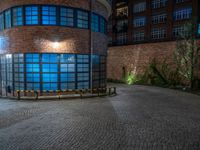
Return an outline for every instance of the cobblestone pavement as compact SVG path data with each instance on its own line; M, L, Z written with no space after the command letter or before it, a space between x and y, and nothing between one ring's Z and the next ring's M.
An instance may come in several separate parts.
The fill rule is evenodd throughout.
M0 150L88 150L200 150L200 97L195 95L172 90L155 87L139 86L114 85L118 87L118 95L111 97L92 98L84 99L53 101L20 101L0 99Z

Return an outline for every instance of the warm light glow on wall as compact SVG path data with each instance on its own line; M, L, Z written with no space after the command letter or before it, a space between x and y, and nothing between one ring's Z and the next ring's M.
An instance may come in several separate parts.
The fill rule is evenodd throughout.
M60 45L59 42L52 42L52 47L56 49L59 48Z
M69 39L61 41L53 41L52 39L52 41L44 39L38 39L34 41L36 48L37 49L42 50L44 52L55 52L53 51L62 52L67 52L65 53L69 52L69 53L74 51L75 49L76 51L76 45L77 47L76 41L73 39Z

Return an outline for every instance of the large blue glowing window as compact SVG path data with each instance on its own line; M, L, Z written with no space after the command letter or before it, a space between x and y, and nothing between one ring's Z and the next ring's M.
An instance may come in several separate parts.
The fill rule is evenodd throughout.
M9 85L14 85L14 90L58 90L63 89L61 90L70 89L86 89L90 87L90 55L84 54L51 54L28 53L24 54L12 54L13 58L13 63L11 58L1 57L1 69L3 78L7 78L6 81ZM92 76L93 82L92 80L93 87L97 88L100 86L105 88L106 82L106 56L92 55L93 65L93 72ZM14 83L12 83L12 79L14 79ZM11 69L13 66L13 71Z
M25 17L26 15L25 20L27 25L35 25L39 24L38 10L38 6L27 6L25 9Z

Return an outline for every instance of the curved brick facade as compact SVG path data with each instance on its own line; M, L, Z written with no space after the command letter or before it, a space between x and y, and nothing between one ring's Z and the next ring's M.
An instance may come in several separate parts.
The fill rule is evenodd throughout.
M29 52L49 52L72 53L90 53L90 31L86 29L70 28L62 27L58 26L20 26L22 27L17 27L0 32L0 36L3 40L4 44L1 48L1 53ZM90 10L90 3L86 0L40 0L42 1L34 0L2 0L0 3L0 12L12 7L26 5L40 4L57 5L67 6L75 8L81 8L85 10ZM107 47L107 35L100 33L93 33L92 38L95 46L93 48L94 53L106 55ZM96 0L92 7L94 12L102 16L107 19L108 17L108 12L103 4L99 3ZM60 42L59 48L53 48L52 45L53 42Z
M15 90L37 90L42 93L45 90L76 89L89 88L106 87L106 64L107 46L106 23L108 19L108 14L110 10L100 1L93 1L92 6L89 0L6 0L2 0L0 3L0 43L1 65L1 76L0 95L6 96L11 95L15 95ZM32 19L31 21L34 22L34 14L36 11L37 23L29 25L27 20ZM61 16L67 24L70 20L73 25L62 25ZM63 18L61 10L63 8L68 9L66 13ZM28 10L29 5L31 7L37 6L37 9L34 13L34 10ZM6 13L9 9L11 15L8 17ZM17 76L18 75L23 76L20 80ZM95 70L90 70L92 65ZM9 73L4 70L10 70L10 73ZM6 27L8 23L11 27ZM19 66L22 65L21 72ZM47 6L49 8L43 8ZM15 8L21 8L18 10ZM16 14L15 11L19 11Z
M0 32L0 36L4 38L4 44L1 49L1 53L24 53L29 52L27 53L34 52L47 52L52 53L50 52L61 53L81 53L86 54L90 53L90 30L71 28L60 27L48 26L31 26L29 27L25 26L23 27L19 27L6 30L1 33ZM93 49L95 54L99 54L106 55L107 51L107 36L101 33L93 33L92 36L93 41L94 45ZM54 42L58 42L59 46L55 48L54 45L53 47Z

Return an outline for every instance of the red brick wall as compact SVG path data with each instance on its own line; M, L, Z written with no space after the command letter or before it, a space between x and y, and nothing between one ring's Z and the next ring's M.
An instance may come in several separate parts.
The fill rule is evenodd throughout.
M173 56L173 51L175 48L175 42L161 42L161 43L141 44L125 46L121 46L111 47L108 50L108 62L107 69L108 75L107 73L108 78L121 80L122 79L123 69L121 68L125 67L126 72L131 72L137 74L143 74L150 61L154 58L161 61L167 58L168 61L172 62L172 60L170 60Z

